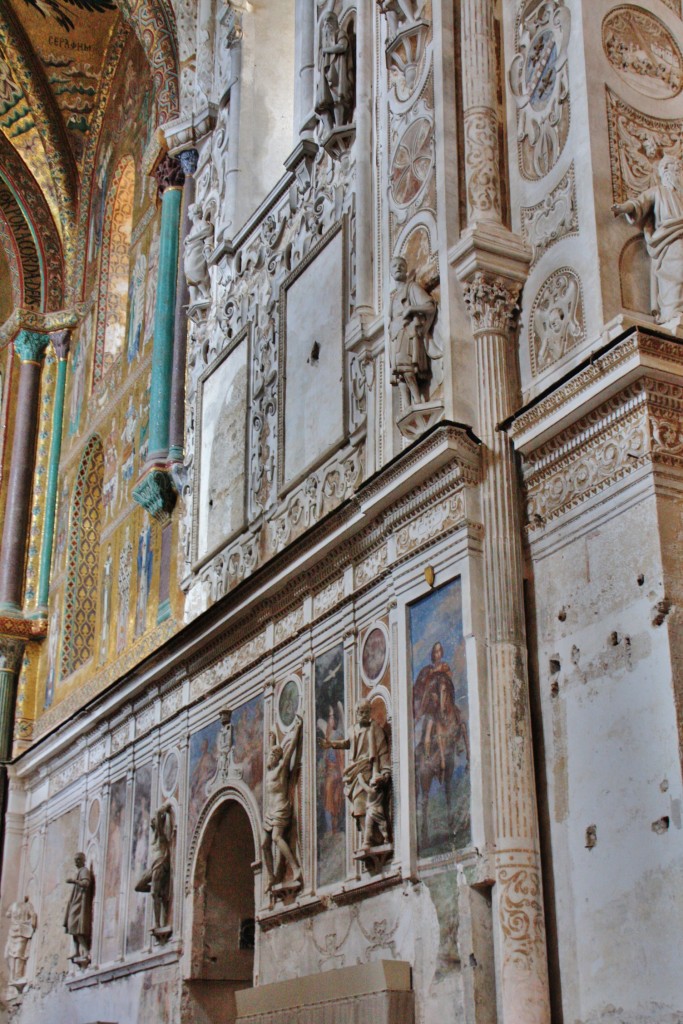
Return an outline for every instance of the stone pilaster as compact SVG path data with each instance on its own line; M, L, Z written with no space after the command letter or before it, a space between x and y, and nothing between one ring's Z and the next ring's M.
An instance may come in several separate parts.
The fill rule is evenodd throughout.
M479 435L482 441L482 510L484 525L485 595L492 736L491 740L494 799L494 842L495 906L498 912L500 1002L504 1024L548 1024L550 1017L541 869L529 702L520 523L520 486L512 441L497 427L519 407L514 328L518 300L531 255L517 239L501 229L466 235L452 256L463 287L476 345L479 388Z
M38 409L41 373L44 354L49 342L49 334L21 329L15 341L15 350L20 360L20 366L14 434L0 556L0 613L20 616L23 591L26 544L30 512L30 504L38 420Z
M464 118L465 166L468 218L468 222L500 221L502 208L501 193L498 110L498 73L496 36L494 12L494 0L464 0L461 6L462 72L462 87Z

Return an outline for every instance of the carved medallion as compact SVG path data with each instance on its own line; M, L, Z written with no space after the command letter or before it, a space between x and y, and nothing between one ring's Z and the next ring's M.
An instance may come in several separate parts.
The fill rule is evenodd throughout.
M529 329L532 374L537 374L560 359L586 336L581 285L577 274L569 268L562 268L553 273L543 284L534 302L531 313Z
M637 7L624 5L610 12L603 22L602 31L603 48L609 62L622 79L632 88L646 96L656 98L670 98L677 95L683 86L683 56L672 35L663 23L653 15Z
M404 132L396 148L391 169L391 184L394 201L399 206L407 206L416 198L429 178L435 156L432 124L426 117L420 117L413 121Z
M518 28L518 51L511 64L509 72L510 87L518 105L518 136L520 168L524 176L532 180L539 179L549 172L556 163L566 142L569 126L569 86L567 56L571 21L570 10L559 0L528 0L523 8Z

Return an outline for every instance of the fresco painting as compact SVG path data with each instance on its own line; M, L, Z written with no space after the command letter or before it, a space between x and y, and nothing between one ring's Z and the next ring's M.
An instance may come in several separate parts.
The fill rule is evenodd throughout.
M463 628L461 579L457 578L411 605L409 609L409 656L414 732L414 757L418 855L423 858L447 854L468 844L470 840L470 777L467 670Z
M120 953L119 940L121 872L124 858L123 845L123 823L125 811L127 786L126 779L122 778L113 783L110 790L108 837L104 874L103 907L103 924L101 957L102 963L114 960Z
M189 788L188 811L188 838L192 836L202 807L207 798L206 788L208 783L214 776L217 764L217 739L220 729L220 722L216 720L197 732L191 737L189 753Z
M242 767L243 779L253 792L260 808L262 803L263 775L263 702L260 695L235 710L232 718L234 741L234 754L235 762Z
M130 876L133 881L137 880L148 867L149 853L152 771L151 765L144 765L135 772L130 862ZM135 892L134 884L129 886L129 900L128 905L126 947L127 952L143 949L146 943L145 924L145 916L148 900L145 894Z
M346 803L343 784L345 754L343 750L322 749L318 742L316 760L317 877L318 886L330 885L345 876L346 828ZM316 658L314 667L315 693L316 738L343 739L345 732L344 645L340 644Z

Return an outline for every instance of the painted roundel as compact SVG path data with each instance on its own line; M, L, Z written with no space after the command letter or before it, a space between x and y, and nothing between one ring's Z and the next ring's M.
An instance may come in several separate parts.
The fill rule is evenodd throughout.
M400 206L406 206L414 200L428 180L434 161L434 148L432 124L427 118L421 117L412 122L405 131L399 141L392 161L391 174L392 193L395 202Z
M283 687L280 693L278 704L278 712L281 723L285 728L289 728L292 724L299 709L300 701L300 695L298 683L294 679L290 679Z
M376 625L367 634L362 645L361 660L362 674L365 682L370 686L378 682L382 677L386 668L388 653L387 635L383 629Z

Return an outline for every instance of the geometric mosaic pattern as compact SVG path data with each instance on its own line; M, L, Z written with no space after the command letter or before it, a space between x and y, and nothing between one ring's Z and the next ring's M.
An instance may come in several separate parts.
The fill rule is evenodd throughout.
M76 479L72 501L70 530L67 554L67 571L64 600L63 637L60 678L64 679L91 658L94 652L98 590L98 578L104 461L102 441L94 434L89 440L83 454Z

